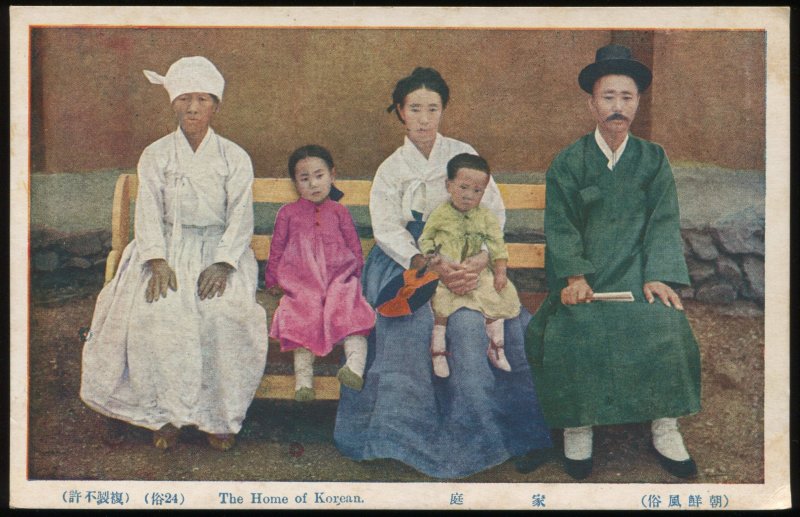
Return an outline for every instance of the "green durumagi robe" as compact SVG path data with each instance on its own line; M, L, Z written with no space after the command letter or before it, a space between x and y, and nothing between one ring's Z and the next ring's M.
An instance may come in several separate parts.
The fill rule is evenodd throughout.
M689 283L680 234L677 194L672 172L664 150L658 145L630 135L626 148L613 170L608 169L607 160L590 132L559 154L547 172L545 221L547 278L550 294L531 321L526 334L526 348L544 415L550 427L568 427L645 421L663 417L676 417L694 413L700 410L700 362L698 346L684 312L664 305L658 299L650 305L643 296L643 284L651 280L676 285ZM562 305L559 296L568 276L584 274L594 292L632 291L635 299L633 303L603 302Z

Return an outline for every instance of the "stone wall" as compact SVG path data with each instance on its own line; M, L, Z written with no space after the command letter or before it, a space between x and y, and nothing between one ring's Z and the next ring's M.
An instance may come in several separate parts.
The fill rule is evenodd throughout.
M687 166L675 165L673 169L679 201L684 249L692 285L681 290L682 297L717 304L729 304L737 300L749 300L763 306L764 296L765 221L766 183L762 171L734 170L698 165ZM97 291L103 283L105 262L110 246L111 204L116 178L121 171L108 171L107 173L34 175L31 184L31 285L36 290L55 290L64 295ZM507 242L545 242L542 212L533 210L512 210L507 213L505 232ZM543 270L511 270L510 277L522 291L545 292L546 286ZM255 204L256 233L270 233L279 204ZM495 173L498 183L544 183L544 172L524 173ZM359 235L364 238L372 237L369 213L365 206L351 209Z
M99 291L103 284L107 256L111 248L111 232L105 229L75 233L67 233L41 226L32 227L30 233L31 287L35 293L45 293L48 300L66 298L86 293Z
M719 224L702 228L681 230L684 241L684 252L689 270L692 286L681 290L682 297L696 299L702 302L721 304L728 304L738 299L746 299L754 301L763 306L764 300L764 259L765 255L764 234L764 216L748 209L739 214L735 219L724 220Z
M683 229L684 251L692 284L680 290L680 295L686 299L695 299L701 302L726 305L741 299L750 300L763 307L764 299L764 217L754 211L748 211L717 225L700 228ZM106 258L111 247L111 236L108 229L69 234L46 228L40 227L31 230L31 284L34 290L40 291L58 292L57 297L68 297L98 290L103 284ZM543 271L512 270L510 276L522 291L546 291L546 286ZM526 240L543 241L541 232L532 232ZM263 263L259 269L260 283L263 287Z

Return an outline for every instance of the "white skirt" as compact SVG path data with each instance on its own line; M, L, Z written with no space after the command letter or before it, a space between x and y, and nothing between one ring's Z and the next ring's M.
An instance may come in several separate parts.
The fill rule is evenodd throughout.
M151 303L146 303L145 294L150 275L139 255L135 239L126 247L115 276L102 290L98 296L89 336L84 346L80 395L86 404L102 414L154 430L170 422L177 427L195 424L203 432L219 434L238 432L265 370L268 339L266 313L256 301L257 263L250 247L239 260L238 268L230 273L223 296L201 301L197 293L197 281L201 272L212 263L214 251L222 236L222 227L184 227L175 258L167 260L177 275L177 291L168 290L167 296Z

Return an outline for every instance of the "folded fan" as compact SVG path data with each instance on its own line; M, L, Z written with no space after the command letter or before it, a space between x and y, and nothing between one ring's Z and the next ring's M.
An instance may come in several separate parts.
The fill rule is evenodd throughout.
M592 299L594 301L604 301L627 302L631 302L635 300L631 291L626 291L624 292L616 292L594 293Z

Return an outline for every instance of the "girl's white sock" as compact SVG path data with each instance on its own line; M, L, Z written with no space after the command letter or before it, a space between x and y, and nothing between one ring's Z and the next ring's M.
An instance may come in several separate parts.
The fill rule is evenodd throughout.
M313 365L315 358L314 354L305 348L296 348L293 353L294 361L295 387L295 391L296 391L303 387L313 389Z
M345 337L344 344L344 348L346 364L351 371L359 376L363 377L365 367L367 352L367 340L365 336L359 335Z
M668 458L675 461L684 461L691 458L684 444L683 439L678 428L676 418L660 418L652 420L651 427L652 437L654 446L659 453Z
M565 455L568 459L577 460L585 460L592 457L592 451L593 431L591 426L584 426L580 427L564 428L564 449Z
M432 361L434 374L439 377L448 377L450 373L447 361L446 356L440 354L446 351L446 341L445 337L446 333L446 325L434 325L431 344Z

